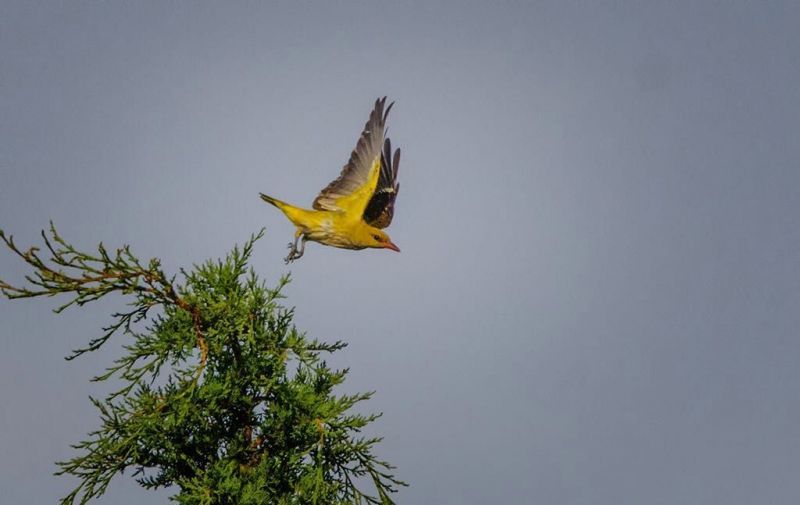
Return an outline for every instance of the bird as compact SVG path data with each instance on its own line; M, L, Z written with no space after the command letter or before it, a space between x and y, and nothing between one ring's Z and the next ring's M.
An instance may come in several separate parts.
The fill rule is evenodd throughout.
M328 246L356 250L371 248L385 249L400 252L399 248L383 230L389 226L393 218L395 202L399 189L397 178L400 156L400 148L392 152L391 140L386 136L386 121L394 102L386 106L386 96L376 101L354 149L339 176L324 188L313 201L311 209L302 208L261 193L261 199L279 209L296 228L293 242L288 243L289 253L285 260L287 265L303 256L306 241L312 241Z

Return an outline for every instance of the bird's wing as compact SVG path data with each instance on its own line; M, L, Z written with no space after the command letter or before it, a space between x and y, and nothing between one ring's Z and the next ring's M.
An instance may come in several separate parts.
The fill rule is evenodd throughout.
M395 200L399 189L397 177L400 155L400 149L396 149L392 154L390 139L386 138L384 145L383 152L381 156L381 168L376 188L363 213L363 220L370 225L382 229L389 226L393 217Z
M381 169L381 148L383 143L386 119L393 103L384 109L386 97L376 100L374 107L348 162L344 167L339 177L322 190L313 203L313 209L321 210L344 211L360 218L374 192L378 182Z

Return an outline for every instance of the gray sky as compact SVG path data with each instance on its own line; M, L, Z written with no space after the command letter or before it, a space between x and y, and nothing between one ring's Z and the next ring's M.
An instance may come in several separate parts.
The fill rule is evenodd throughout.
M349 341L335 364L353 367L347 390L378 390L369 407L386 413L374 430L387 437L379 451L411 485L398 496L402 504L787 504L800 502L800 308L800 141L800 9L795 2L680 2L644 3L577 2L481 4L274 3L4 2L0 6L0 226L28 245L52 217L64 236L81 246L129 243L141 257L160 256L169 271L220 255L264 225L269 232L256 249L253 265L270 282L288 270L281 261L293 230L280 214L257 199L258 190L306 205L344 164L376 96L385 94L397 102L390 118L390 136L403 150L397 213L389 233L404 252L336 250L312 244L294 267L288 302L297 306L296 324L314 337ZM98 333L119 299L56 316L48 312L55 300L0 303L0 502L51 503L68 491L70 479L51 476L55 460L71 456L69 446L98 424L86 395L104 391L85 382L119 352L115 347L69 364L60 358ZM125 478L117 479L101 504L164 503L169 492L149 493ZM17 260L0 251L1 276L18 281L24 271Z

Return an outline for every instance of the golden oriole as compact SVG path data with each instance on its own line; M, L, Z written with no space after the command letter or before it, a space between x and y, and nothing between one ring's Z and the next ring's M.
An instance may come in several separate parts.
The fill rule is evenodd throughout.
M399 188L397 177L400 154L399 148L392 153L390 139L385 137L385 123L393 102L385 107L386 97L377 100L354 150L339 176L319 193L312 205L313 210L301 208L260 193L260 198L280 209L296 227L295 238L289 245L290 253L285 259L287 264L303 256L306 241L310 240L326 245L349 249L384 248L399 252L400 250L382 230L390 225L394 211L394 204Z

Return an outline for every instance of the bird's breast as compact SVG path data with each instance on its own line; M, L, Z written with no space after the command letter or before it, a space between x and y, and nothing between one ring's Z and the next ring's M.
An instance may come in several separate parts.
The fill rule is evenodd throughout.
M315 226L309 227L303 231L308 240L309 240L336 247L350 249L361 249L364 248L354 243L353 239L352 228L348 223L338 220L331 216L326 216L315 223Z

